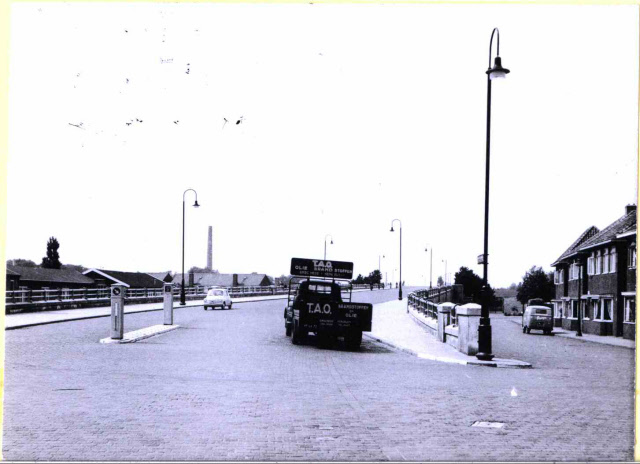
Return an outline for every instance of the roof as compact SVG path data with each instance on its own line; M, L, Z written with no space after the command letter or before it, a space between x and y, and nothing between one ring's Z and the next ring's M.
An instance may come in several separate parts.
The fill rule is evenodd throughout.
M85 274L94 273L105 277L117 283L121 283L128 287L135 288L155 288L162 287L164 283L162 280L145 273L135 272L128 272L107 270L95 269L89 269L83 273Z
M238 274L238 281L240 285L247 286L261 286L265 278L269 281L268 285L273 285L274 283L273 279L265 274L251 273L253 274Z
M636 210L633 209L600 231L594 225L584 232L551 266L555 266L564 259L574 255L580 251L584 251L610 242L616 239L619 234L635 233L637 219Z
M92 285L95 281L92 279L75 270L69 269L51 269L36 267L12 266L12 269L7 268L8 271L11 271L20 276L21 281L51 282L58 283L81 284Z
M609 242L615 239L617 235L636 229L636 210L634 209L615 221L597 234L581 245L580 249L583 250L597 246L597 245Z
M194 273L193 282L196 285L207 287L215 286L226 287L233 287L233 274L211 273ZM238 286L260 286L264 279L267 278L269 282L269 286L273 284L273 279L265 274L251 273L253 274L237 274ZM182 274L177 273L173 278L173 284L181 284L182 278ZM189 285L189 274L185 274L185 284Z
M577 252L581 245L594 236L599 233L599 229L595 226L591 226L582 233L572 244L555 262L550 265L554 266L563 260L573 255Z
M149 275L155 278L164 282L169 281L167 282L171 282L173 278L170 272L168 271L166 272L154 272L146 273Z
M6 275L9 276L20 276L20 274L19 273L12 270L8 267L6 269Z

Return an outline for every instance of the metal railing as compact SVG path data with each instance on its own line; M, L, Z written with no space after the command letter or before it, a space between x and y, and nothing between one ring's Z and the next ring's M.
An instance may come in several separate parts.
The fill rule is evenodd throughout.
M101 288L88 288L72 289L68 288L56 289L43 289L33 290L27 289L6 291L5 302L7 307L15 305L28 304L38 304L92 301L103 300L110 301L110 287ZM226 287L230 297L236 297L262 295L276 295L287 294L287 288L270 286L241 286L239 287ZM163 288L127 288L125 298L131 300L159 297L163 296ZM185 293L187 297L204 297L210 287L200 286L185 287ZM175 286L172 291L175 298L179 298L180 292L180 286ZM368 289L370 285L353 285L353 289Z

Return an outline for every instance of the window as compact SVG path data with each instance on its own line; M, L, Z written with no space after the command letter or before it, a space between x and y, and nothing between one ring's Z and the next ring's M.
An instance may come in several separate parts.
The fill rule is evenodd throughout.
M562 274L564 274L562 269L558 269L560 270L556 270L554 274L554 283L557 284L563 284L564 278L563 280L564 275Z
M563 316L563 302L556 302L554 303L555 311L555 318L562 318Z
M629 246L628 259L628 267L631 268L636 268L636 258L637 260L636 253L636 245L637 244L633 243Z
M625 309L625 322L631 323L635 323L635 297L625 297L624 301Z
M596 266L595 270L595 274L601 274L602 272L602 261L601 250L597 251L596 256L595 262Z
M603 267L602 272L605 273L610 273L609 268L610 260L609 249L605 249L603 253Z
M612 321L612 304L613 300L610 298L604 298L599 301L596 307L596 312L594 315L594 320L607 321Z
M588 301L587 300L583 300L581 301L581 305L582 315L583 319L590 319L589 314L590 316L589 306L590 306Z
M581 278L582 271L581 266L577 262L571 264L569 270L569 280L577 280L580 276Z
M617 251L615 247L611 247L610 259L611 263L610 264L610 272L614 274L617 270Z
M592 252L590 257L587 260L587 274L590 275L594 275L595 267L594 263L595 257L595 252Z
M578 317L578 301L576 300L571 300L571 317L575 319L579 318Z

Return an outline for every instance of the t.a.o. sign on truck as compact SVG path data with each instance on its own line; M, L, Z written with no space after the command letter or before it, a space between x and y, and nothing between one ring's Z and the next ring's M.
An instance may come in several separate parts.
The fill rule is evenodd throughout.
M348 262L324 260L319 260L300 258L292 258L291 265L290 274L294 276L341 279L352 279L353 273L353 262Z

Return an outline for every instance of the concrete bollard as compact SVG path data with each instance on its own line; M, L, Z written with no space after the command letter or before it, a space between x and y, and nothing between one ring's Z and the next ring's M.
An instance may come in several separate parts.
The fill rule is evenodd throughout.
M465 354L473 356L478 352L478 333L479 321L481 314L481 305L470 303L462 306L458 306L457 311L459 331L459 351Z
M124 327L124 308L126 287L123 285L115 284L111 286L111 338L119 340L123 339Z
M164 284L163 291L164 325L173 325L173 290L171 284Z
M456 306L454 303L447 302L437 305L438 319L438 337L437 337L440 342L446 342L445 327L450 324L450 313L452 309Z

